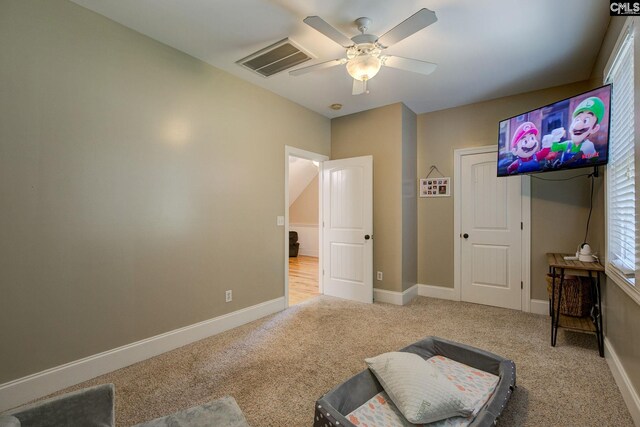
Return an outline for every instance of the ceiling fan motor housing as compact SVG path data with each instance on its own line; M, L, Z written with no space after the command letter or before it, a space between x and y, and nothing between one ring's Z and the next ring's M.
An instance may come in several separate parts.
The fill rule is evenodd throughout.
M378 37L374 35L368 34L360 34L351 38L351 39L356 45L361 44L375 44L377 41Z
M379 56L381 51L377 45L372 43L365 43L361 44L357 44L347 49L347 58L352 59L358 56L364 55Z

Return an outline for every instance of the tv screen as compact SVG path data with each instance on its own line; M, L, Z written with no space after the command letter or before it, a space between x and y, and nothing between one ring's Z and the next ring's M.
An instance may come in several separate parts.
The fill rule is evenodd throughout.
M499 123L498 150L498 176L506 176L605 165L608 160L608 148L610 125L610 109L611 85L607 85L504 120Z

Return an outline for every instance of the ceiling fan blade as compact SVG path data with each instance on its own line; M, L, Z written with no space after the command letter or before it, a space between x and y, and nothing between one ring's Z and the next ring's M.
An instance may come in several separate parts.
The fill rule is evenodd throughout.
M383 62L384 65L390 67L426 75L431 74L437 68L437 64L419 60L395 56L385 56Z
M423 8L393 28L378 39L378 42L384 49L406 38L420 30L436 22L437 18L435 12L425 8Z
M344 59L339 59L331 60L319 63L305 67L299 68L295 70L289 71L289 75L293 76L297 76L305 74L311 72L324 69L343 64L347 62L347 60L343 58Z
M352 95L358 95L363 94L367 92L367 87L366 81L360 81L356 79L353 79Z
M321 18L317 16L308 16L302 21L340 45L346 48L352 46L354 43L347 36L343 34L325 21Z

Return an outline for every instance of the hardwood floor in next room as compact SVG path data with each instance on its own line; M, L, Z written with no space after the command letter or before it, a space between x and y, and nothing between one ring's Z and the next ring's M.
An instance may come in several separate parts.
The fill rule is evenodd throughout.
M319 295L318 272L318 257L300 256L289 258L289 306L294 305L313 298Z

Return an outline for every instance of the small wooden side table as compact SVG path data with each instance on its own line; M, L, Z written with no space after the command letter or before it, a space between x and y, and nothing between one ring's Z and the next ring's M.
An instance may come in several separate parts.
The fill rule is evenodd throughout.
M604 347L603 324L601 304L600 274L604 273L605 269L600 262L583 262L575 260L565 260L564 256L571 256L571 254L547 253L547 259L549 267L549 271L552 276L552 286L550 311L551 317L551 346L556 345L558 327L560 327L580 332L595 333L600 356L604 358ZM565 274L580 276L588 276L590 280L590 289L592 297L593 305L589 316L579 318L561 315L560 310L564 280ZM554 299L556 286L558 286L558 298L559 302L554 311L555 303Z

